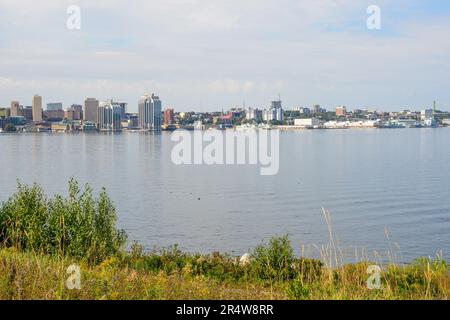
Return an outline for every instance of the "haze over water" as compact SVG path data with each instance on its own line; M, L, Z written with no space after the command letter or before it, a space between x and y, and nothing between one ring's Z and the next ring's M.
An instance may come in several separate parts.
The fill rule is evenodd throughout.
M355 260L354 247L383 252L390 249L396 252L398 260L407 262L422 256L433 256L441 250L448 260L450 252L450 129L371 130L345 130L280 132L280 170L277 176L261 176L257 166L174 166L169 156L173 145L167 132L160 135L134 133L110 134L34 134L0 135L0 162L2 166L0 177L0 201L6 200L16 189L17 179L27 183L39 182L48 194L61 193L66 195L68 178L74 177L81 183L90 183L97 193L104 185L116 205L119 226L127 231L130 240L137 240L148 249L178 244L182 249L207 253L221 251L242 254L274 235L289 234L297 252L304 244L307 256L319 255L314 247L328 244L328 232L321 208L326 207L333 217L334 233L340 247L347 248L345 254L348 261Z

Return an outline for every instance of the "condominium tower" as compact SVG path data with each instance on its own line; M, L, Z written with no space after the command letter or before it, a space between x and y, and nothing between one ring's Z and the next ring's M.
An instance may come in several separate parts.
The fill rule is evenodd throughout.
M98 122L98 129L101 131L121 131L121 122L122 106L118 103L113 102L112 100L108 100L108 101L100 103L97 114Z
M139 100L138 109L139 107L139 126L144 130L157 131L161 131L162 113L161 101L160 101L159 97L152 94L151 96L147 95L142 96Z

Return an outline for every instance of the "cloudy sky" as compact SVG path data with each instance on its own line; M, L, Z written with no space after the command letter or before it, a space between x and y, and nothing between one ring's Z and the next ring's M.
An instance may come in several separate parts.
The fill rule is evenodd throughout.
M0 0L0 106L8 106L11 100L19 99L22 105L31 105L31 95L40 93L45 102L81 103L85 97L112 98L128 101L131 112L137 110L137 98L146 92L159 94L165 106L172 106L181 111L191 110L206 111L243 105L264 107L280 94L286 107L307 106L317 103L330 109L338 105L384 109L422 108L430 105L435 98L442 109L450 110L450 1L446 0L246 0L38 0ZM381 8L381 30L369 30L366 25L368 6L373 4ZM66 11L71 4L81 7L81 30L69 30L66 25L69 15Z

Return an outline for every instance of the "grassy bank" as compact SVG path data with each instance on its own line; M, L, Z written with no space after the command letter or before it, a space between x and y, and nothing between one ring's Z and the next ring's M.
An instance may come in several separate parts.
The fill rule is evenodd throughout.
M56 196L48 200L40 186L19 186L17 192L0 207L0 299L261 299L448 299L450 295L450 268L443 260L422 259L408 265L385 265L380 273L381 289L369 290L367 284L369 262L331 268L320 261L295 256L289 237L276 237L254 249L245 264L232 256L218 253L207 255L185 253L175 247L145 253L138 244L133 245L130 251L124 251L126 237L124 232L116 229L116 216L114 206L104 190L96 198L88 186L82 191L75 181L70 181L68 197ZM80 269L81 288L72 290L67 289L67 281L71 275L67 273L67 268L75 263Z

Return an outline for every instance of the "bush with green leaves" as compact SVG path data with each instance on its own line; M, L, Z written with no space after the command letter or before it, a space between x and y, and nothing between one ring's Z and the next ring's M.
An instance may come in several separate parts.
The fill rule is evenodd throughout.
M90 264L97 264L109 257L118 254L126 243L126 235L124 231L116 229L116 214L114 205L104 189L100 193L95 199L91 187L87 184L82 192L75 180L71 179L69 183L68 197L57 195L48 200L41 187L36 184L29 186L18 183L18 189L16 193L0 206L0 245L4 247L13 247L23 251L30 251L57 256L66 256L86 261Z
M262 244L256 247L251 254L252 258L252 262L251 266L253 270L259 278L264 279L282 281L294 278L296 274L294 265L295 257L291 243L287 235L282 237L272 237L268 244Z

